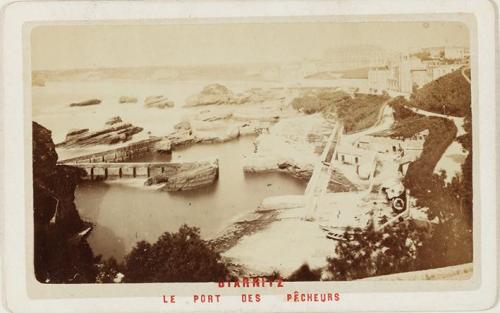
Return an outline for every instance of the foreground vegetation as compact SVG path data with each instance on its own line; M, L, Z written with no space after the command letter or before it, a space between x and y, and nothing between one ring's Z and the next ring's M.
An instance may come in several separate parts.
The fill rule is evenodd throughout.
M177 232L165 232L153 245L145 241L140 241L125 258L123 262L119 263L112 259L105 262L97 281L103 283L112 283L119 272L124 275L123 282L130 283L161 282L215 282L229 278L229 272L226 266L221 260L220 255L204 240L200 238L200 233L198 228L182 225Z

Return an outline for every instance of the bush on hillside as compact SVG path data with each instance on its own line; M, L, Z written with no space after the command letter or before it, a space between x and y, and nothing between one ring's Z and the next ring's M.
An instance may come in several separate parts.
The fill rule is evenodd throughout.
M306 96L294 98L291 104L294 109L298 111L300 111L306 114L313 114L321 111L322 110L322 106L320 102L319 98L313 95L304 95Z
M294 99L291 104L293 108L307 114L311 114L320 112L328 116L335 116L344 122L345 132L349 133L361 130L373 126L376 122L383 104L390 98L387 94L381 95L357 94L353 98L343 91L339 91L331 92L323 91L316 93L311 93Z
M307 114L311 114L320 112L331 111L338 102L344 101L349 98L350 98L349 94L342 91L321 91L319 92L311 92L305 95L298 97L293 100L291 104L293 108L299 111L303 112Z
M348 133L359 131L373 126L377 121L382 107L387 100L389 100L389 96L383 95L357 94L353 99L351 98L337 104L336 109L336 114L344 123L345 132Z
M455 116L463 116L470 115L471 103L471 87L470 85L463 76L460 69L443 76L425 85L416 91L412 96L412 105L425 110L442 114L447 114Z
M286 280L289 281L319 281L321 278L321 269L317 269L311 270L308 264L306 263L305 263L298 269L289 276Z

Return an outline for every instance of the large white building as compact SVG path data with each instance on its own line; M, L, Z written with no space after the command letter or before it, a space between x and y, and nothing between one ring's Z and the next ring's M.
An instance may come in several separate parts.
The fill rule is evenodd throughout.
M458 64L441 64L443 65L431 66L429 69L431 73L431 79L434 80L439 78L445 75L453 72L457 70L463 66L464 65Z
M414 87L421 87L430 82L459 69L466 63L469 57L469 49L464 47L435 47L420 50L428 54L428 58L420 58L415 55L403 54L388 59L385 65L370 67L368 74L368 92L378 94L384 91L406 95L411 94Z
M470 53L469 48L463 47L445 47L444 50L444 58L450 60L462 60L467 59L470 57Z
M374 93L381 93L384 91L392 91L405 94L410 94L412 90L411 65L409 55L405 54L401 54L388 60L385 66L371 67L368 72L368 76L369 92Z
M373 67L369 69L368 74L368 79L369 91L372 93L380 93L388 89L389 70L387 66L380 66L378 67Z

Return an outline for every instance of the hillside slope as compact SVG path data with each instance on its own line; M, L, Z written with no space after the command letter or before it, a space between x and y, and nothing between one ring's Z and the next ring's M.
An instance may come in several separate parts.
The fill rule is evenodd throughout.
M443 76L425 85L414 93L411 98L411 103L414 107L437 113L463 117L471 114L471 86L463 76L461 70L459 70Z

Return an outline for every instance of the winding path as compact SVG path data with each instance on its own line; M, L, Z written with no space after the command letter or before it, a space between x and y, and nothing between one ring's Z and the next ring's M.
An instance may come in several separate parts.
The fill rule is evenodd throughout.
M470 67L468 66L466 66L462 68L461 72L463 76L470 85L471 83L471 82L470 78L466 75L465 71L468 69L470 69Z
M409 106L404 106L408 109L414 112L414 113L426 116L444 118L453 121L457 129L456 137L450 144L444 152L439 160L436 164L434 170L435 173L439 172L440 169L447 171L447 181L451 181L452 177L460 170L460 166L454 169L454 165L450 168L449 162L445 167L447 157L449 159L458 154L462 154L462 146L457 140L458 137L467 134L465 130L464 125L465 118L437 113L424 110Z
M410 106L407 105L406 108L414 112L414 113L426 116L433 117L438 117L448 119L454 122L454 123L457 128L457 137L462 135L465 134L465 130L463 126L465 118L464 117L460 117L449 115L442 114L428 111Z

